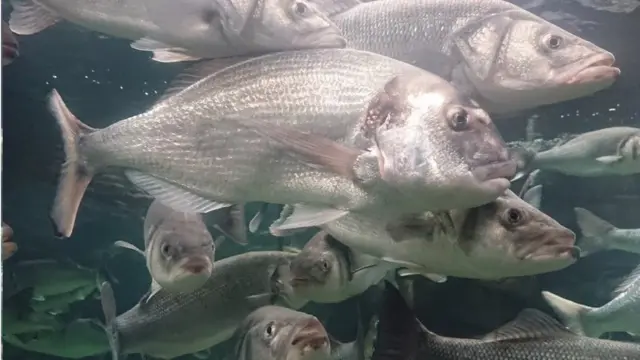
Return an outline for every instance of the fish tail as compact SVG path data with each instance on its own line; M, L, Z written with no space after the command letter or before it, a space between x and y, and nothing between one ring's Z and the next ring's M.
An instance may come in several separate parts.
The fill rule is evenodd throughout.
M582 236L578 245L581 251L581 255L585 256L598 251L606 250L608 247L607 241L608 233L616 229L614 225L600 218L591 212L585 209L578 207L574 209L576 216L576 221L581 231Z
M547 291L543 291L542 294L545 300L562 321L567 328L577 334L589 336L595 336L586 327L586 321L590 312L594 310L594 308L574 302L570 300L566 299Z
M65 161L62 166L60 178L54 203L50 216L55 228L56 236L69 237L72 233L81 200L93 176L93 171L87 167L85 160L79 152L79 144L84 136L97 130L84 124L71 113L55 88L49 97L49 108L60 126L65 154Z
M120 349L119 334L114 322L116 315L116 305L114 293L111 285L107 282L103 282L100 287L101 304L105 320L105 324L104 328L107 334L112 354L112 360L118 360L119 358Z
M520 147L510 149L510 158L516 161L518 170L515 176L510 180L513 182L523 178L535 168L533 164L537 153L534 151L530 150Z

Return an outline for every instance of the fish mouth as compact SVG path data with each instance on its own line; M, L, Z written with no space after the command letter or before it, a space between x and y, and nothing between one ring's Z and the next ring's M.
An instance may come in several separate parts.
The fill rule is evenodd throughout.
M599 54L583 60L578 65L576 70L568 73L560 79L560 82L569 85L587 84L605 81L606 80L612 80L618 77L621 72L619 68L613 66L615 58L612 54L607 53L605 54Z
M561 234L557 234L549 236L547 234L547 239L538 244L528 247L527 252L522 258L523 260L542 261L568 261L572 263L580 259L581 251L579 247L575 245L575 234L571 231L567 230ZM534 245L537 242L533 241Z
M500 178L509 179L515 176L517 169L517 165L516 161L510 159L505 161L478 166L474 168L471 172L477 181L481 182L485 182Z
M309 39L305 39L304 44L312 44L314 48L347 48L347 41L340 30L336 27L328 27L321 31L320 31Z
M204 258L198 257L194 258L189 258L184 264L180 267L187 272L192 275L197 275L210 274L212 266L211 267L211 262Z
M328 347L329 343L328 335L324 327L316 317L308 320L300 329L293 338L291 342L291 346L299 348L303 352L311 350L316 351L322 348Z

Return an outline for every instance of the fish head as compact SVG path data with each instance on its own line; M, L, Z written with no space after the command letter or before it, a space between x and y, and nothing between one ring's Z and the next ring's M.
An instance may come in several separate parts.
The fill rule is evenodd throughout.
M171 291L191 291L203 285L212 274L215 250L211 236L205 228L205 233L196 232L197 228L187 228L194 231L187 231L183 228L179 231L169 231L159 230L148 261L150 270L154 279L164 288Z
M16 59L19 55L19 47L18 42L15 36L10 29L8 24L2 20L2 66L8 65Z
M320 244L317 239L324 240L317 236L327 234L322 232L311 239L297 256L291 261L291 285L298 295L311 299L324 298L324 295L340 289L343 284L343 277L341 271L345 268L344 259L340 258L338 253L324 242Z
M580 250L575 245L575 234L541 211L520 198L511 191L507 191L504 195L490 203L467 210L459 230L458 244L467 257L469 265L477 269L481 278L494 279L515 276L527 276L559 270L578 261Z
M241 344L237 344L236 350L249 359L274 360L319 360L330 359L330 345L328 335L322 323L314 316L282 307L272 306L265 306L255 311L247 317L239 330L248 328Z
M443 204L441 209L468 208L494 200L509 187L509 180L515 173L517 165L509 154L505 143L488 114L467 97L459 93L452 85L430 73L422 72L397 76L387 83L384 88L369 104L361 132L374 143L374 152L378 158L381 179L421 207L425 204Z
M640 163L640 131L638 131L626 137L619 143L618 147L618 151L625 161L637 164Z
M319 9L311 2L307 0L264 0L264 8L260 22L260 28L252 33L254 37L253 42L259 44L265 50L273 51L278 50L294 50L312 48L345 48L347 43L340 29Z
M588 95L612 85L620 73L619 69L613 66L615 59L611 53L582 38L527 12L520 10L514 10L490 15L470 24L455 34L453 42L462 60L462 73L472 84L480 98L487 100L487 105L482 104L484 108L491 112L504 112L525 109L564 101Z

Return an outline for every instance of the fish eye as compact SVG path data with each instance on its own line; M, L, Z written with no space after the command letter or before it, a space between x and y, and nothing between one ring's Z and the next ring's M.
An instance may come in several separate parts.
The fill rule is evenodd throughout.
M304 2L296 1L293 7L293 9L295 14L302 17L306 16L310 13L309 8Z
M469 128L470 116L466 110L462 109L458 109L452 113L449 120L450 126L454 131L463 131Z
M165 244L161 247L161 251L164 256L170 256L171 254L171 246L169 244Z
M275 324L272 322L270 322L265 329L265 336L269 338L273 336L275 333Z
M549 48L554 50L559 48L561 47L563 43L563 39L561 36L555 35L549 35L546 40L546 44Z
M329 271L329 265L328 261L324 260L323 260L321 264L323 270L327 271L328 269Z
M507 222L511 225L515 225L519 224L522 220L523 219L523 215L521 211L517 209L513 208L507 210L506 214L506 218Z

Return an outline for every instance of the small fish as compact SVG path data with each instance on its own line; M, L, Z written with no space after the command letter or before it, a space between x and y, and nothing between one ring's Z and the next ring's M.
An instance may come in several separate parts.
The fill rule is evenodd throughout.
M34 312L23 313L18 310L16 306L8 306L4 303L2 314L2 336L37 332L40 331L61 331L64 327L64 323L61 318L51 314Z
M49 312L53 311L59 313L67 312L71 304L83 300L97 290L97 286L93 283L92 285L81 287L68 292L50 296L39 299L31 299L29 306L34 312Z
M599 307L592 307L580 304L546 291L542 292L544 298L569 329L575 333L597 338L608 332L627 332L633 335L640 335L640 291L640 266L634 269L614 292L614 298L606 304Z
M106 321L105 327L110 340L113 355L116 360L120 354L139 353L162 359L170 359L179 356L204 351L230 338L241 321L254 310L264 305L281 305L297 309L305 304L306 300L297 296L288 284L290 280L289 262L295 255L285 252L258 251L245 253L220 260L215 263L215 270L206 283L195 291L183 293L173 293L161 290L146 302L138 304L124 313L116 316L115 301L111 287L107 282L101 286L102 305Z
M346 43L339 30L327 17L312 4L304 0L227 1L185 0L177 2L172 0L98 0L89 2L82 0L10 0L13 8L9 22L11 30L20 35L30 35L40 32L62 20L68 21L92 30L116 37L135 40L130 46L134 49L153 52L153 60L161 62L172 62L189 61L205 58L227 57L253 53L324 47L344 47Z
M153 280L150 290L145 297L145 301L159 291L161 288L171 292L187 292L194 291L205 283L211 275L214 267L215 245L212 237L202 219L201 215L197 213L188 213L175 211L158 200L154 200L148 208L144 223L145 252L143 252L133 245L123 241L117 241L116 245L134 250L145 257L148 270Z
M535 169L558 172L567 175L586 177L592 177L616 175L628 175L640 173L640 128L628 127L612 127L589 132L579 135L565 143L551 149L537 153L520 149L519 154L524 170ZM521 171L515 178L521 177L523 173Z
M353 249L399 265L418 274L435 274L485 280L501 279L505 277L531 275L559 270L576 262L579 256L579 250L575 245L575 234L570 230L508 190L505 194L491 203L470 209L456 210L440 213L425 213L393 222L387 222L379 218L353 214L323 225L322 228L339 241Z
M13 231L11 227L3 222L2 225L2 261L3 261L11 257L18 249L17 243L11 241L13 236Z
M56 90L49 97L49 107L60 125L66 157L51 215L57 234L66 237L71 236L80 202L94 174L109 166L124 168L129 180L173 209L185 212L207 212L237 204L264 202L280 204L304 204L281 225L291 229L315 226L353 212L369 212L394 217L407 213L474 206L494 200L509 187L509 180L515 173L516 163L510 157L504 142L488 115L468 97L463 97L445 80L403 62L368 52L346 49L315 49L268 54L225 68L172 96L143 113L99 130L93 129L79 121L68 109ZM265 84L273 84L274 88L292 90L287 92L265 90Z
M35 260L21 261L13 265L9 271L11 272L12 281L16 283L18 290L30 288L33 293L33 297L37 299L45 299L48 297L68 293L80 288L92 287L97 288L98 284L102 281L102 275L97 271L85 268L68 261L60 261L49 259Z
M623 360L640 359L640 344L597 339L577 335L569 331L555 319L536 309L525 309L513 320L479 339L465 339L440 336L428 330L416 319L415 315L406 304L397 290L391 284L386 283L385 294L379 315L378 333L374 353L371 360L394 360L417 359L444 360L597 360Z
M12 32L8 24L4 21L2 21L2 66L5 66L13 62L19 55L19 44L15 36Z
M19 348L32 352L65 358L79 359L107 353L109 352L109 344L108 339L101 327L97 325L95 320L87 319L75 319L60 329L53 331L44 330L29 334L3 336L3 341Z
M234 348L232 356L228 357L229 360L278 360L282 359L291 360L331 360L331 349L329 336L321 322L315 316L278 306L264 306L254 311L245 318L239 326L234 336Z
M600 218L588 210L581 208L574 208L577 222L582 234L579 244L582 256L587 256L599 251L608 250L620 250L632 253L640 254L640 229L620 229L608 222Z
M291 262L292 285L297 294L315 302L326 303L337 303L364 292L368 288L382 280L388 271L396 269L398 265L386 262L372 256L355 252L335 239L324 231L320 231L310 240Z

